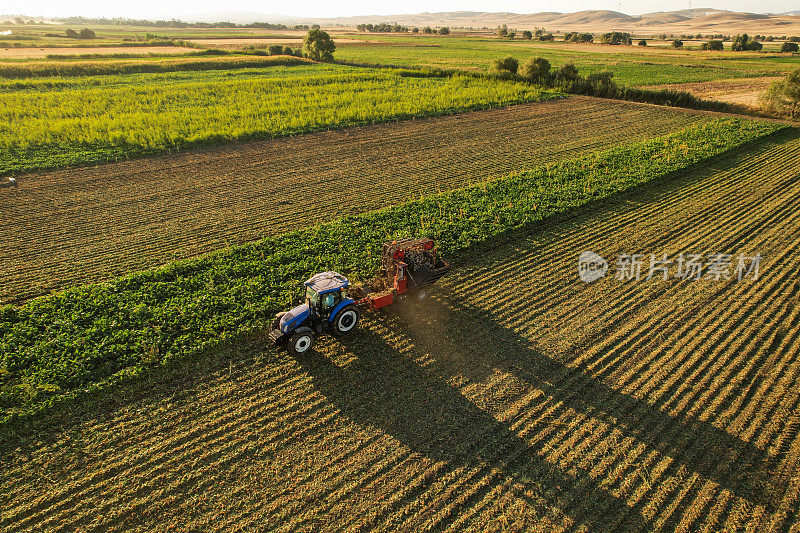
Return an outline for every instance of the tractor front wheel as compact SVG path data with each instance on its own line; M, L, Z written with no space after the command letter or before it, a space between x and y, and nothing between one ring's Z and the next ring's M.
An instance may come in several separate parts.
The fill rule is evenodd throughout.
M348 305L338 312L334 318L333 325L335 333L339 335L348 333L355 329L359 319L359 313L357 307L354 305Z
M313 333L309 331L302 331L304 332L295 333L290 340L289 347L290 351L295 355L301 355L308 352L313 345L314 339Z

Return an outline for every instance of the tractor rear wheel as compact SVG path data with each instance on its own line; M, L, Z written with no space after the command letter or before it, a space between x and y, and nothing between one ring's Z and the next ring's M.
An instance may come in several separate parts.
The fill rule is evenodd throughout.
M301 355L308 352L313 345L314 339L313 333L309 331L302 331L304 332L295 333L290 340L289 347L290 351L295 355Z
M348 305L338 312L334 318L333 325L335 333L339 335L348 333L355 329L359 319L359 313L357 307L354 305Z

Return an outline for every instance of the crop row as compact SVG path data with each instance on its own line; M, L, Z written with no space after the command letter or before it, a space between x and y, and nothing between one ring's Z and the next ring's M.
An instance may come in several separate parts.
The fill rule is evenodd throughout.
M777 129L776 125L729 119L693 126L677 133L460 189L425 197L402 206L359 215L216 252L105 283L80 287L32 301L21 307L4 307L0 313L0 354L2 358L2 393L0 406L8 414L35 406L136 373L154 364L167 364L262 327L293 297L298 283L314 271L335 269L361 280L371 276L382 240L400 235L434 235L445 253L452 254L525 225L692 164Z
M462 284L446 280L460 306L479 322L446 334L469 346L477 359L506 371L535 390L543 390L536 408L522 409L530 418L548 410L557 426L536 446L554 460L588 470L603 490L582 501L580 484L567 490L577 498L560 509L575 519L605 529L616 520L645 520L656 529L672 530L678 528L718 530L767 529L771 521L781 522L781 508L797 500L790 479L797 473L797 436L789 430L799 398L793 387L800 374L798 362L798 313L791 304L798 242L792 228L797 225L800 190L797 183L798 141L785 136L758 153L697 170L674 185L627 195L630 202L584 214L559 233L541 232L514 250L507 249L461 274ZM564 250L592 249L611 255L633 250L759 250L770 260L758 281L684 283L659 281L632 283L605 280L588 286L578 282L574 271L563 263ZM469 336L469 330L489 336L495 323L504 326L497 338L520 337L514 347L497 356ZM621 518L607 505L611 494L623 499L629 507ZM606 506L601 516L591 507L599 503ZM449 328L430 328L442 336ZM525 310L536 309L534 319Z
M84 401L54 417L64 433L28 428L24 447L7 446L0 481L1 528L75 529L85 524L105 531L165 528L180 530L200 528L296 530L313 523L344 530L484 531L499 523L513 530L791 531L798 494L795 481L800 449L795 412L800 405L800 311L795 307L800 186L797 180L800 140L787 130L626 193L616 201L601 202L536 224L536 230L506 246L480 247L460 259L457 276L447 276L423 309L401 306L365 319L360 330L345 338L319 341L315 352L299 357L265 348L263 335L127 387L99 402ZM580 249L606 254L665 249L760 250L766 258L759 280L622 282L607 278L588 285L578 280L574 262Z
M239 244L313 223L392 205L427 195L611 146L667 133L706 119L701 115L597 99L571 98L447 116L352 128L152 158L95 167L30 174L20 178L21 187L4 191L3 206L5 221L16 230L0 234L0 266L7 274L0 279L0 304L20 301L72 285L94 282L218 249L229 244Z
M114 59L106 60L79 60L65 61L43 60L32 62L10 62L0 63L0 79L32 79L44 77L67 77L106 75L121 75L147 73L161 73L185 71L215 71L246 68L265 68L277 65L308 65L309 61L299 58L247 56L210 56L202 58L184 55L177 57L154 57L119 60Z
M312 74L280 79L247 79L212 81L167 86L156 84L10 93L0 101L0 173L99 161L204 144L278 136L357 124L448 113L472 109L545 100L553 97L555 92L524 84L461 76L446 78L407 77L396 72L365 70L358 72Z

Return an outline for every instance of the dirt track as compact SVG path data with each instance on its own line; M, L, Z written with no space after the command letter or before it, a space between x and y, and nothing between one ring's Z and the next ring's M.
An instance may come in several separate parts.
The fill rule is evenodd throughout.
M18 189L0 189L0 205L8 231L0 232L0 303L16 302L75 284L99 280L254 239L350 213L371 210L439 190L451 188L623 142L665 133L704 118L699 113L573 96L559 101L334 131L90 167L21 175Z
M4 468L0 475L1 528L77 530L299 529L364 531L397 529L575 531L704 530L795 531L800 492L800 387L800 293L797 280L800 246L800 142L796 130L779 133L663 181L639 188L559 220L548 221L528 236L481 252L444 281L427 311L375 314L350 339L321 341L316 354L296 359L257 340L249 344L70 410L69 418L22 441L0 441ZM758 281L619 281L607 278L588 285L577 280L577 255L590 249L611 259L621 253L697 252L760 253L765 257Z

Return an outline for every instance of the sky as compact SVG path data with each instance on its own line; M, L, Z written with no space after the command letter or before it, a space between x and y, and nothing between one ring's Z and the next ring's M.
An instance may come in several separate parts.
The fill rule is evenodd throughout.
M310 17L331 17L361 15L382 15L445 11L481 11L527 13L546 11L572 12L581 10L608 9L634 15L656 11L667 11L685 9L689 7L707 7L737 11L760 12L783 12L798 9L798 0L764 0L755 4L752 0L707 1L703 0L641 0L634 2L630 0L532 0L408 0L402 3L378 3L366 0L341 0L335 3L328 0L307 0L303 2L267 2L256 0L228 0L224 2L217 0L139 0L132 2L116 2L88 0L3 0L0 4L0 13L60 17L70 16L143 18L152 19L186 18L192 15L216 12L250 12Z

